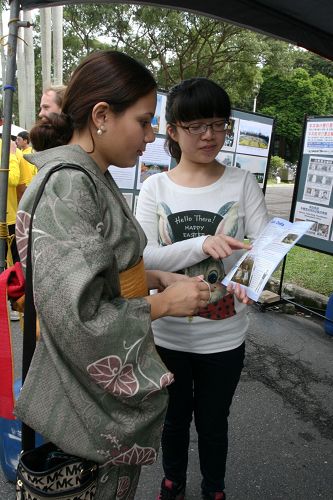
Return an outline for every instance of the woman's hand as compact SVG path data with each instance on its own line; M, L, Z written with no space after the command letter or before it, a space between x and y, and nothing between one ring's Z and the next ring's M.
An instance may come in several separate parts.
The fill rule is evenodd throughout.
M238 283L237 284L229 283L227 287L228 292L235 295L238 300L244 304L245 304L249 305L253 303L252 299L251 299L247 296L246 289L243 287Z
M212 257L217 260L222 259L231 255L234 250L244 249L247 250L251 249L252 246L234 238L221 233L213 236L208 236L204 241L202 247L204 252Z
M182 281L190 279L189 277L183 274L168 272L157 270L146 270L146 277L149 290L156 289L160 292L172 284L178 281Z
M184 279L178 279L170 285L166 287L164 291L160 293L146 297L144 298L151 304L151 316L152 320L165 316L175 316L179 317L184 316L191 316L196 314L199 310L207 305L211 295L210 291L206 283L202 281L201 277L189 278L182 275L178 275ZM166 273L170 274L174 273Z

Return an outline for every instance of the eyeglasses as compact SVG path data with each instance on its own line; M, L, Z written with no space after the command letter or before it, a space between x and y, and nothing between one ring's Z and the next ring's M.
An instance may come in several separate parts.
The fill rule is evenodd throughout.
M194 123L188 126L178 125L180 124L174 124L177 126L183 129L188 131L190 134L197 135L206 133L209 127L210 128L215 132L222 132L227 130L229 126L229 122L226 120L218 120L220 121L216 121L209 124L203 123Z

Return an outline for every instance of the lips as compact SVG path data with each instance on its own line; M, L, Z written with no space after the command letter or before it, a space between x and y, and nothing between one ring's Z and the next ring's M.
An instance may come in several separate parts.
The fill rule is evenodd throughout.
M215 144L213 145L205 146L200 148L200 150L204 151L205 152L212 152L216 150L217 146Z

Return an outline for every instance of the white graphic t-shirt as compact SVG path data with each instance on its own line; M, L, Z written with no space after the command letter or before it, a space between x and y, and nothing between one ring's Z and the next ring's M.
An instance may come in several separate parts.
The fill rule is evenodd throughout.
M226 167L220 179L210 185L199 188L192 188L181 186L173 182L166 173L157 174L152 176L144 182L139 197L136 215L147 236L148 243L144 253L145 268L185 273L190 276L204 275L204 279L215 286L209 304L199 312L198 316L187 318L166 317L153 322L153 330L156 344L169 349L201 353L217 352L238 347L244 340L248 324L245 307L219 283L240 255L238 250L222 261L217 261L205 254L202 249L202 245L207 236L221 233L243 240L245 236L253 240L261 231L267 222L268 217L263 195L254 176L249 172L233 167Z

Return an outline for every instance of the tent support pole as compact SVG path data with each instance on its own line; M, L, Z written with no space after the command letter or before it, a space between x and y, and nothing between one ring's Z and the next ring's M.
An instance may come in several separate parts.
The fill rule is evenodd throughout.
M4 233L8 233L3 229L6 228L7 197L9 166L9 161L11 134L11 130L12 112L14 87L15 83L16 61L17 41L19 17L19 0L12 0L10 7L10 11L9 32L7 44L7 53L6 70L4 90L4 105L3 114L4 120L2 136L2 145L0 175L0 265L0 274L5 269L6 247L6 237Z

